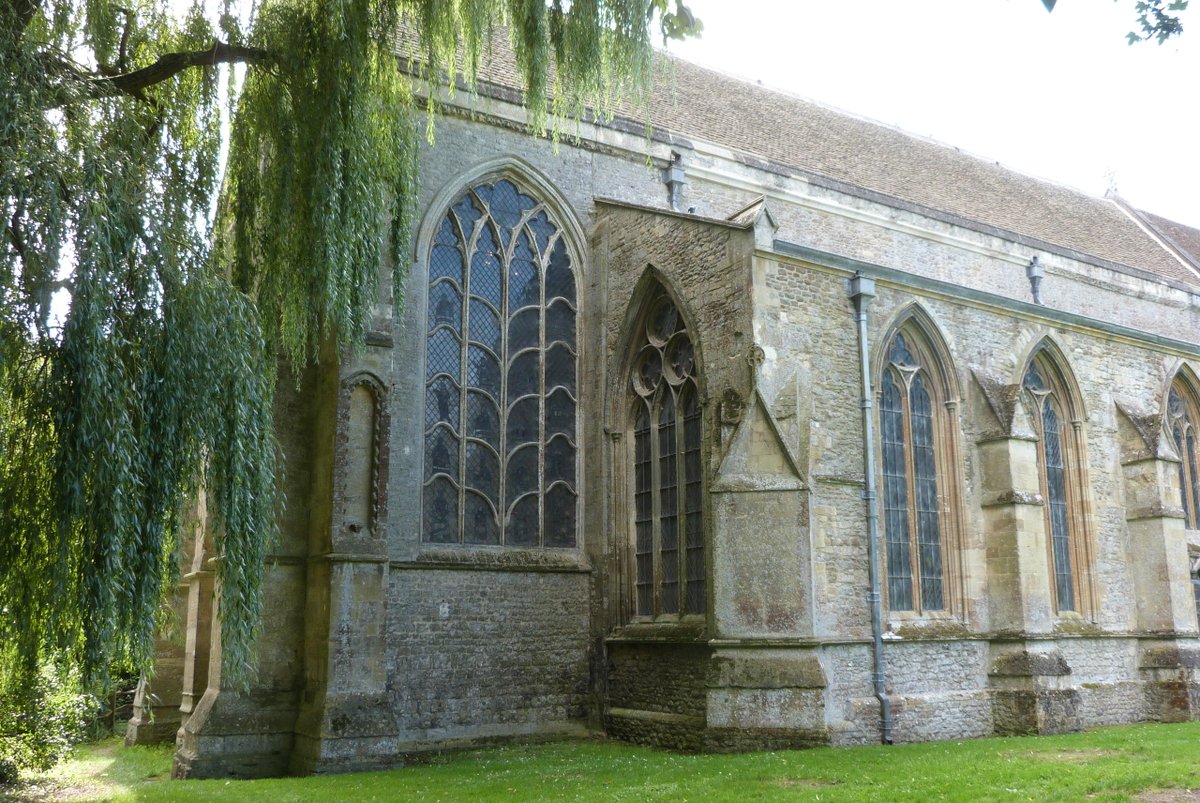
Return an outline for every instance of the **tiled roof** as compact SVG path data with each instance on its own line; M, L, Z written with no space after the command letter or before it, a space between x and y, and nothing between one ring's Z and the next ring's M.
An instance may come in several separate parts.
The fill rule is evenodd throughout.
M1156 233L1185 260L1189 262L1200 272L1200 230L1144 211L1138 211Z
M1194 285L1197 277L1163 249L1111 201L1028 176L950 147L704 68L679 59L673 59L673 92L657 90L651 103L650 123L689 138L698 138L956 216Z
M621 116L641 127L647 120L659 136L666 133L688 140L702 140L766 160L783 169L824 177L959 218L1192 285L1200 285L1196 274L1163 248L1116 203L1026 175L951 147L787 94L743 81L669 55L662 59L659 79L646 109L623 108ZM485 59L479 72L480 93L513 97L523 86L509 48L497 45ZM1194 254L1200 253L1196 230L1166 221L1164 225L1185 230L1181 237ZM412 39L401 35L396 45L403 55L413 54Z

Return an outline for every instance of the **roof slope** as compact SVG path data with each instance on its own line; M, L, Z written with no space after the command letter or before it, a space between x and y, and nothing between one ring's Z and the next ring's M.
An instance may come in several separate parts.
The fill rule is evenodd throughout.
M1179 252L1180 256L1189 261L1200 271L1200 230L1139 209L1139 213L1143 218L1167 244Z
M1026 175L939 143L720 73L665 54L658 84L645 110L625 106L622 116L640 126L648 121L657 133L668 132L683 139L703 140L804 173L819 175L933 210L1181 282L1200 286L1197 275L1161 246L1114 202ZM485 58L478 77L480 93L515 99L523 85L509 47L497 45ZM413 38L402 33L396 39L398 51L420 61ZM1200 248L1195 240L1183 236L1197 254Z
M650 108L651 124L682 135L706 140L933 209L1181 281L1196 283L1198 278L1164 250L1112 202L1031 177L927 139L842 113L821 105L726 76L679 59L674 59L674 93L656 92Z

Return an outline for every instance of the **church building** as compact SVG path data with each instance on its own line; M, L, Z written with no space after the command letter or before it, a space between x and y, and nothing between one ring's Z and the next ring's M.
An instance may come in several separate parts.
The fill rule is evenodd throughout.
M177 738L176 776L272 775L394 766L421 752L509 740L595 734L682 750L711 751L900 742L1069 731L1105 724L1186 720L1200 715L1200 639L1192 568L1200 538L1200 231L1134 208L1118 197L1094 198L925 139L676 60L644 117L581 124L559 143L530 135L510 54L496 51L476 90L445 98L435 144L421 151L419 214L405 286L385 287L365 346L279 387L278 414L286 503L267 577L257 677L245 693L222 682L212 554L199 523L177 599L178 629L163 636L158 674L141 694L129 741Z

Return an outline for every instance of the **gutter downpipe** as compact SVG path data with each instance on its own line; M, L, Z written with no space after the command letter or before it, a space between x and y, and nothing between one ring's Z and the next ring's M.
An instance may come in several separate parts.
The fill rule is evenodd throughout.
M862 395L860 400L864 436L863 449L865 474L863 496L865 500L868 528L869 584L868 600L870 605L873 646L873 682L876 696L879 701L883 744L892 744L892 719L890 701L887 693L883 651L881 590L879 564L879 538L874 441L873 392L871 380L868 339L868 310L870 302L875 296L875 282L859 271L849 281L849 294L854 304L858 336Z

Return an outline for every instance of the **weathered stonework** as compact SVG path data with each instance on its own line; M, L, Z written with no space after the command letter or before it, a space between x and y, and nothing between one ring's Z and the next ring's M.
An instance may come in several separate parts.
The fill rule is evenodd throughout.
M557 143L525 134L520 110L487 91L448 102L436 145L421 151L420 227L399 308L382 303L360 353L325 356L323 369L280 382L278 416L287 503L266 590L268 617L258 649L259 676L243 695L222 684L211 545L202 536L185 558L179 669L164 661L152 689L179 679L178 777L322 772L391 765L421 751L600 730L621 739L687 750L728 750L878 743L884 736L874 672L866 494L884 495L865 473L861 348L847 286L856 273L876 282L866 321L872 411L879 410L885 356L898 331L918 345L935 388L936 495L926 512L938 518L945 603L928 611L882 609L882 689L895 742L1075 730L1103 723L1188 720L1200 714L1200 641L1189 551L1200 555L1200 532L1185 529L1176 452L1162 422L1167 387L1200 371L1200 281L1136 227L1122 230L1106 208L1091 251L1030 232L852 183L857 162L835 177L751 155L738 145L660 126L648 142L637 125L581 126L578 141ZM570 548L436 543L424 540L428 335L433 242L450 206L469 188L509 181L552 213L574 270L577 537ZM703 612L638 613L637 584L663 583L660 555L656 578L639 577L637 523L661 514L638 509L632 378L655 299L669 299L690 339L699 410L696 494L684 511L703 531ZM1067 545L1055 554L1055 503L1039 453L1043 419L1023 380L1034 359L1055 369L1061 398ZM1019 189L1100 215L1099 201L1005 174ZM1047 269L1041 304L1032 303L1023 268L1035 254ZM1054 572L1069 557L1074 600L1059 606ZM661 179L675 152L687 182L669 192ZM949 175L963 193L981 192L978 177ZM863 143L895 137L859 121Z

